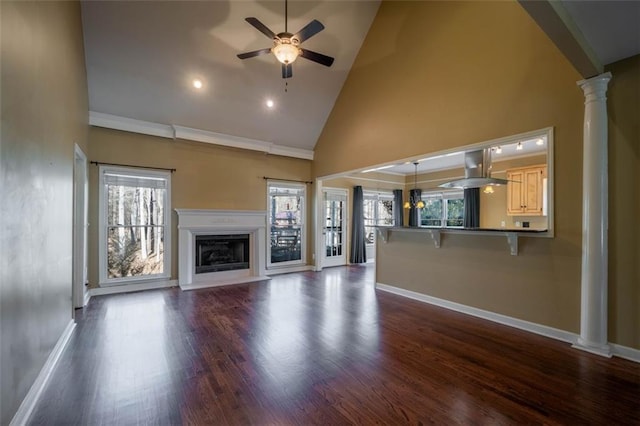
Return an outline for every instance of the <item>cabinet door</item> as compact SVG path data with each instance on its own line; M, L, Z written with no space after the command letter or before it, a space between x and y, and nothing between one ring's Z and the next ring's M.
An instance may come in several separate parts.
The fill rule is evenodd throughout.
M522 171L507 172L507 180L509 180L507 187L507 215L515 215L522 214L524 210L523 197L522 193L525 182L524 181L525 173Z
M525 178L525 184L526 186L524 192L524 212L528 215L542 215L542 200L543 190L542 185L543 179L543 169L539 167L524 170Z

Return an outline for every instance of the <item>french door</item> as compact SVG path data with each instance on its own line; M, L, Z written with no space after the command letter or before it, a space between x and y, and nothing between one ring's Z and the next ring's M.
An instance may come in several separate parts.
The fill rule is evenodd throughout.
M324 189L323 193L324 207L323 230L324 246L322 267L346 265L347 237L347 207L348 191L341 189Z
M283 266L304 265L306 261L305 252L305 212L304 208L306 189L305 185L288 183L270 182L268 186L268 205L270 232L270 242L267 246L267 268Z

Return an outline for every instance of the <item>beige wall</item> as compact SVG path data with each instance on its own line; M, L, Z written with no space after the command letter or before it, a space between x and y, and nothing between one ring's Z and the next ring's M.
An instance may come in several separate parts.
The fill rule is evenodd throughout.
M172 274L172 278L177 279L177 215L173 208L196 209L267 210L266 182L263 176L306 181L310 180L310 161L271 155L257 152L224 147L195 142L168 139L113 130L91 127L89 135L89 157L91 161L178 169L172 175ZM97 226L92 226L89 233L89 280L92 288L98 285L98 245ZM98 224L98 166L90 166L90 189L89 222ZM308 224L312 209L307 201ZM312 190L307 185L308 193L307 200L311 200ZM312 263L309 253L306 261ZM309 243L307 253L312 249Z
M441 249L435 249L423 235L395 233L388 244L378 244L377 278L380 282L561 329L578 333L580 316L581 212L581 160L583 97L575 82L582 78L516 2L383 2L317 145L313 169L314 175L321 176L444 150L552 126L555 140L555 239L520 238L520 256L510 256L505 237L444 235Z
M606 69L613 74L608 93L609 127L609 201L610 205L609 222L609 332L610 340L630 347L640 348L640 226L639 222L640 212L640 55L609 65Z
M78 2L15 2L1 1L0 5L1 25L1 101L2 107L0 165L2 180L0 187L1 235L0 260L0 375L2 384L0 398L0 425L9 424L65 328L72 319L72 203L74 142L86 150L88 107L80 8Z

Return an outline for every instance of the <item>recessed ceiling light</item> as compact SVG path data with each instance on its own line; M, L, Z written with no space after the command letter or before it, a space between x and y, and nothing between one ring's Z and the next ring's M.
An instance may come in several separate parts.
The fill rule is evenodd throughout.
M194 79L192 83L194 88L199 89L200 89L204 86L203 85L202 81L198 79Z
M273 108L274 106L274 101L270 99L269 98L266 102L266 106L269 108Z
M536 145L540 146L544 145L544 140L542 138L538 138L536 141Z
M502 149L501 146L498 146L495 150L496 154L500 154L502 153Z
M523 146L521 142L518 142L517 147L516 145L516 150L522 150L523 148Z

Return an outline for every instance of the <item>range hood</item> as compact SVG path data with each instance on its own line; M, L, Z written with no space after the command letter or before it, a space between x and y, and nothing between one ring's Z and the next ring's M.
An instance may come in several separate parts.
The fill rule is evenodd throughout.
M442 183L439 187L446 188L457 188L462 189L483 187L489 185L499 186L500 185L505 185L509 182L505 179L491 178L491 148L486 148L488 149L465 152L464 158L465 168L465 178Z

